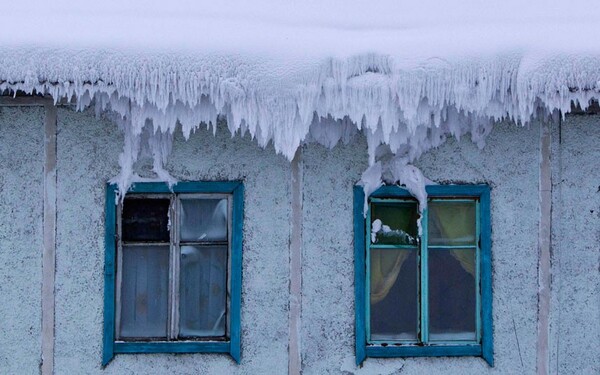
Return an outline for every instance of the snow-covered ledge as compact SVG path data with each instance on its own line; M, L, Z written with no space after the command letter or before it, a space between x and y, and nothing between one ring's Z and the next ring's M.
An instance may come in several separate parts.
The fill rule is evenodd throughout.
M272 142L276 151L291 160L301 143L313 140L331 147L357 130L363 132L368 139L370 169L362 179L367 188L390 176L390 182L405 184L424 203L424 177L410 164L427 150L439 146L449 136L468 136L482 148L495 122L508 118L523 125L539 114L569 110L572 100L584 107L598 95L600 76L600 49L581 36L598 34L598 6L587 0L564 3L535 0L526 4L513 0L498 1L492 4L472 0L451 4L430 0L407 6L391 0L369 5L365 2L343 3L335 0L297 3L292 7L272 0L219 4L179 0L167 3L73 2L63 0L51 5L40 1L4 5L5 33L0 34L0 92L50 94L56 101L76 99L79 110L94 103L98 111L108 111L125 133L125 146L119 161L122 173L115 178L122 192L137 178L133 166L140 152L146 149L153 155L156 179L176 182L163 167L170 150L173 132L180 125L186 138L201 125L215 128L218 117L225 118L232 134L250 133L262 147ZM22 23L44 25L43 30L22 28ZM570 15L573 8L587 10L574 20Z

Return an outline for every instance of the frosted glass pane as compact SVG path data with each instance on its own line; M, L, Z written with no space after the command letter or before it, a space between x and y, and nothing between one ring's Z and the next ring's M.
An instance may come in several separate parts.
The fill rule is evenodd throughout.
M429 211L428 240L430 245L448 245L461 246L476 245L476 209L475 202L453 202L449 201L445 202L438 201L434 201L429 203L428 207Z
M445 341L458 340L476 340L476 296L475 271L474 267L475 261L475 251L471 249L449 250L445 249L429 250L429 340L441 340Z
M157 337L166 338L167 332L168 286L169 246L124 246L122 261L121 313L120 338L138 338Z
M153 199L129 198L124 201L122 217L122 237L124 241L151 241L170 242L168 212L170 203L169 199Z
M180 268L181 272L180 287L180 337L216 337L225 336L226 323L227 319L226 312L227 288L227 246L182 246Z
M418 307L417 284L417 250L387 250L371 250L370 287L370 322L371 340L417 340Z
M371 206L371 242L379 244L392 244L417 245L417 227L416 223L418 218L417 203L373 203Z
M181 224L180 237L182 241L227 241L227 224L228 206L227 199L181 199Z

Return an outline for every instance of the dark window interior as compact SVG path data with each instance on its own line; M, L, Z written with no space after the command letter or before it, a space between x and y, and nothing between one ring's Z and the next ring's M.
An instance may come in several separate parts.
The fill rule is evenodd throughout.
M123 241L134 241L138 242L142 241L153 242L170 242L168 210L169 211L170 199L157 199L131 198L124 201L122 219L122 236Z

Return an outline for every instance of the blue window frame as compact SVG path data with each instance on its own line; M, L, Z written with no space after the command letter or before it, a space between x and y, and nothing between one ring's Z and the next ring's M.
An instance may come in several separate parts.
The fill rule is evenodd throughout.
M397 186L383 186L368 197L368 212L364 215L364 191L359 185L354 188L354 204L356 331L356 361L358 366L368 357L473 356L481 356L493 367L491 260L490 191L487 185L427 185L428 206L421 215L421 234L418 229L419 203L404 189Z
M240 361L243 204L243 184L239 182L179 182L171 189L164 183L137 183L132 186L121 203L117 198L117 185L107 185L106 193L105 242L105 285L103 347L102 365L106 366L117 353L228 353L236 362Z

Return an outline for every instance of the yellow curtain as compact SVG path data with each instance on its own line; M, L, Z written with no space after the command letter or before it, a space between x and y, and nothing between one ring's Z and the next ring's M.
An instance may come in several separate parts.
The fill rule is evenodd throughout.
M385 298L394 284L404 263L412 250L371 250L370 300L371 304L376 304ZM474 239L474 210L472 205L453 204L451 208L442 204L429 204L429 225L435 225L443 236L450 241L461 239ZM475 257L472 251L458 250L449 250L450 254L458 261L463 269L475 277Z
M371 304L375 304L383 300L387 295L394 284L403 265L411 250L371 250L371 261L370 298Z
M430 224L436 225L440 229L440 233L451 242L453 240L457 240L462 238L475 240L474 225L474 210L472 205L464 204L465 205L453 204L451 209L443 204L429 204L429 214ZM471 251L459 250L450 250L451 255L457 260L465 271L475 276L475 256Z

